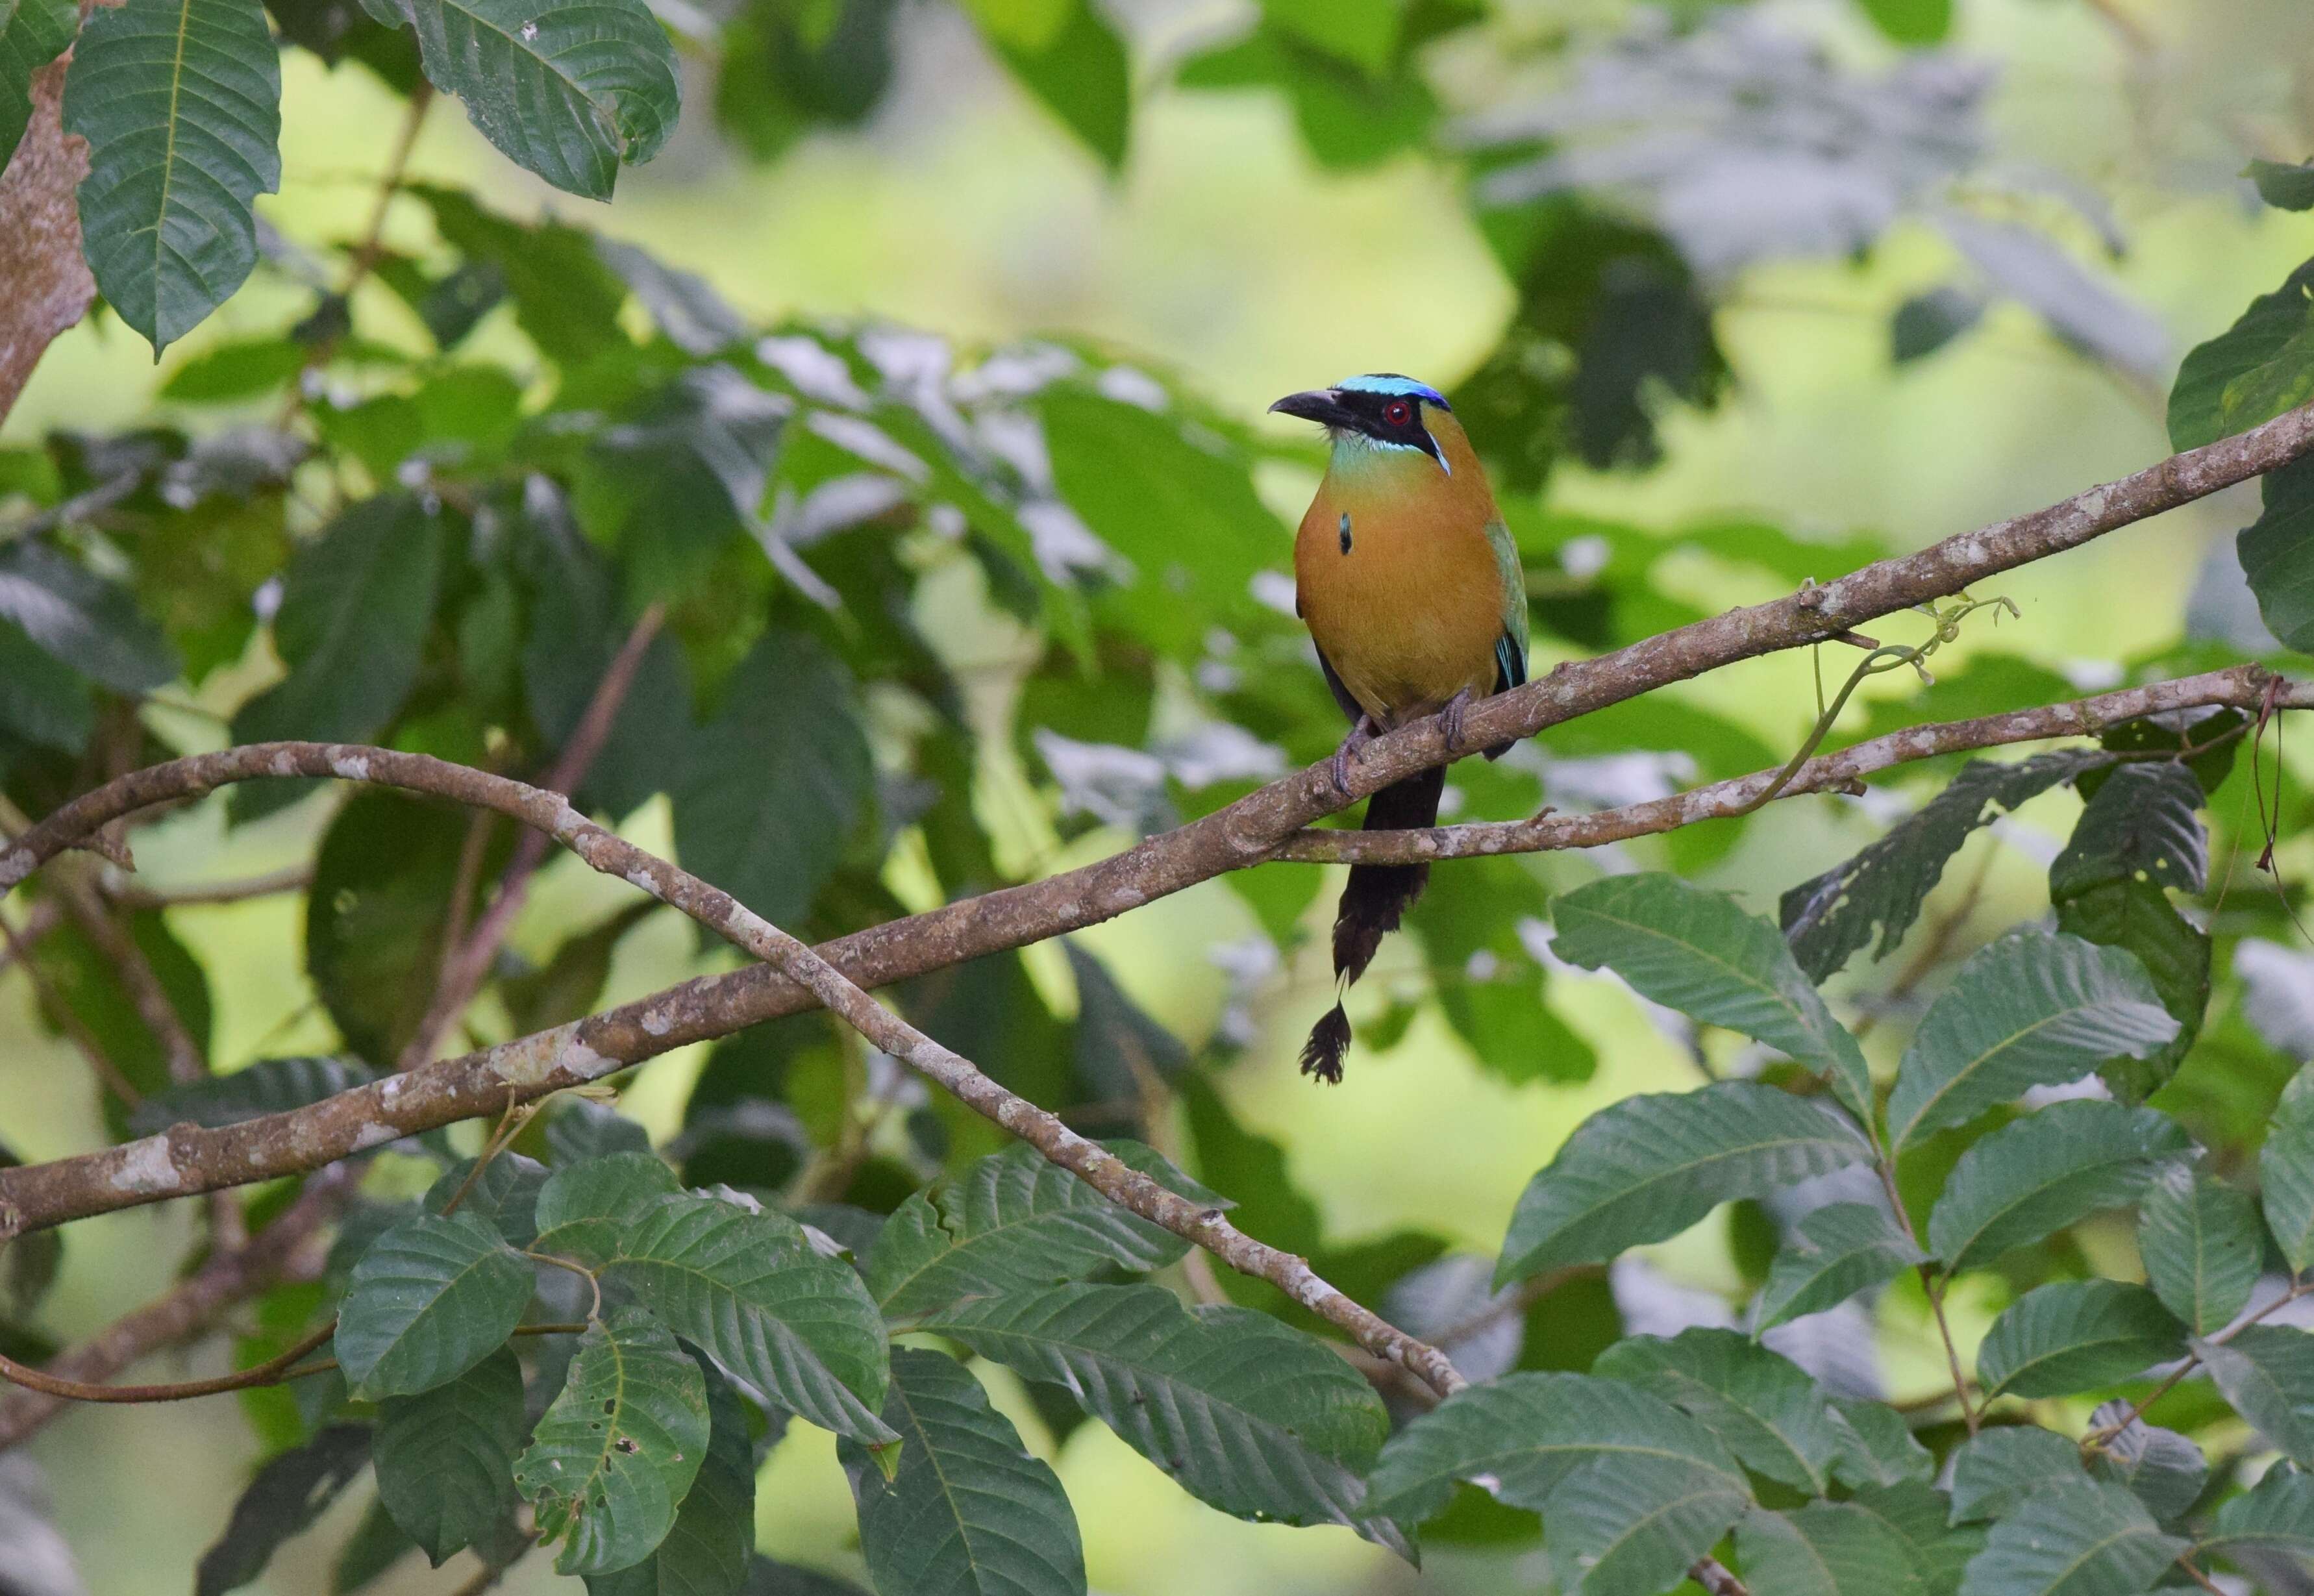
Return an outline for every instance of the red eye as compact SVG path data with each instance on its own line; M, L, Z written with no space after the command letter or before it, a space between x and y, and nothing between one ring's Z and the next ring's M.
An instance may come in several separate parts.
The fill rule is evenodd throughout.
M1387 424L1395 427L1403 427L1410 420L1412 412L1410 405L1403 399L1391 401L1385 408L1383 414Z

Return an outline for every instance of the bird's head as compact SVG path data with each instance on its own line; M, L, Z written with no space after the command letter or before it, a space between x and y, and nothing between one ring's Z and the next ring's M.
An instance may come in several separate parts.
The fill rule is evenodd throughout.
M1270 405L1270 410L1313 421L1326 428L1332 442L1336 467L1422 459L1452 478L1459 459L1469 460L1469 445L1444 395L1428 385L1396 374L1374 374L1351 377L1329 388L1290 394Z

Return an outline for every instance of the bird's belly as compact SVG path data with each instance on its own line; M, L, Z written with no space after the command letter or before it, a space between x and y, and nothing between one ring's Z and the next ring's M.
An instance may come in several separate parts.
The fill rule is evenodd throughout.
M1496 643L1502 630L1501 578L1482 533L1465 539L1391 537L1378 525L1344 553L1334 537L1312 538L1306 528L1296 550L1297 585L1304 619L1320 648L1361 707L1386 726L1435 712L1462 691L1484 695L1497 680Z

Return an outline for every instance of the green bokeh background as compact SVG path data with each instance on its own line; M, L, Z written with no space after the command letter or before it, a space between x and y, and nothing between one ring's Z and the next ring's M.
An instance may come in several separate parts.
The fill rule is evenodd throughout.
M546 194L489 150L449 106L426 123L413 172L465 182L512 209L547 205L707 276L746 312L882 318L980 340L1046 331L1092 336L1179 373L1232 411L1253 417L1276 395L1368 369L1454 379L1492 347L1513 300L1448 173L1412 157L1355 176L1320 172L1274 98L1149 90L1127 172L1115 183L1004 78L955 16L929 8L910 22L898 93L864 135L811 139L769 170L733 161L697 116L607 210ZM1671 416L1665 464L1641 477L1560 471L1552 507L1659 525L1738 511L1806 533L1880 533L1898 550L2059 498L2166 454L2159 397L2068 351L2014 305L1938 357L1898 372L1887 357L1887 316L1951 271L1951 251L1923 226L1902 224L1868 261L1780 266L1747 274L1718 316L1738 385L1717 414ZM2110 275L2167 325L2177 353L2211 335L2310 252L2306 218L2255 210L2227 188L2178 181L2219 149L2205 117L2255 66L2279 0L2177 0L2137 5L2162 49L2162 95L2141 94L2146 66L2083 0L1963 0L1955 47L2001 64L1993 105L2001 155L2077 177L2112 201L2132 242ZM1479 1070L1433 1015L1336 1091L1314 1091L1292 1071L1294 1045L1329 995L1314 948L1259 1004L1264 1034L1224 1086L1242 1119L1279 1141L1338 1239L1412 1225L1491 1253L1521 1185L1584 1114L1626 1093L1688 1085L1692 1068L1605 979L1560 978L1552 1001L1601 1057L1590 1084L1514 1088ZM1420 1576L1343 1531L1247 1526L1197 1504L1096 1424L1052 1454L1082 1521L1093 1589L1117 1596L1256 1596L1506 1589L1502 1567L1446 1556ZM73 1413L35 1443L92 1593L176 1591L241 1487L255 1444L230 1400ZM1994 648L2068 668L2174 639L2206 546L2250 517L2248 490L2236 489L2001 581L2023 619L1974 626L1957 652ZM400 110L360 70L285 56L285 191L259 208L287 236L316 243L358 233ZM234 300L155 371L146 345L115 323L79 327L54 346L0 438L125 425L151 414L159 381L207 347L277 325L287 298L261 286ZM217 999L217 1066L329 1040L303 989L292 902L175 910L171 923L205 958ZM1227 998L1222 973L1193 952L1253 929L1240 901L1215 883L1089 934L1138 997L1185 1036L1208 1033ZM0 974L0 1087L8 1141L32 1160L100 1144L91 1090L71 1051L34 1025L22 974ZM185 1216L140 1210L75 1224L44 1327L75 1339L165 1288ZM846 1567L852 1508L828 1436L798 1425L766 1466L757 1508L764 1552ZM213 805L144 833L139 864L155 880L226 877L287 863L310 843L314 816L296 811L225 838ZM1828 800L1803 800L1765 815L1714 877L1760 907L1861 839ZM1683 690L1788 747L1812 712L1806 658L1784 655ZM623 943L605 1001L622 1001L703 968L687 928L664 916ZM618 888L559 864L532 899L517 944L539 948ZM1993 859L1976 938L2042 909L2041 865L1991 836ZM1122 7L1147 62L1236 14L1223 0ZM253 1589L315 1592L363 1494L356 1492ZM645 1067L626 1101L658 1134L672 1129L697 1058L679 1053ZM1718 1222L1649 1253L1683 1283L1735 1290ZM1895 1293L1882 1316L1891 1384L1899 1397L1939 1378ZM1843 3L1774 6L1868 63L1887 53ZM1246 527L1282 567L1308 477L1276 467L1262 481L1280 520ZM1702 564L1674 572L1686 599L1712 608L1770 596ZM957 658L989 644L992 622L951 595L934 630ZM2029 808L2020 824L2060 838L2078 800L2062 792ZM1618 4L1527 4L1538 26L1613 17ZM1033 1445L1049 1444L1007 1375L982 1370ZM1050 833L1023 804L1007 841L1025 857L1047 852ZM375 1589L403 1593L454 1587L413 1559ZM508 1592L574 1588L532 1558L505 1582ZM1873 684L1937 719L1935 690L1892 676ZM216 1346L146 1365L147 1380L216 1365ZM428 241L418 207L393 213L388 238L418 249ZM1047 855L1059 869L1117 845L1099 834ZM638 841L666 845L662 808L629 823ZM1051 949L1035 966L1064 1003L1067 980Z

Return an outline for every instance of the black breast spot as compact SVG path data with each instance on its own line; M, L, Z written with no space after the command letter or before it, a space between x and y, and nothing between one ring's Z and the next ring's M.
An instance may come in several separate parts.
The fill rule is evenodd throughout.
M1340 551L1346 556L1351 551L1353 544L1353 536L1351 516L1347 511L1340 516L1338 533Z

